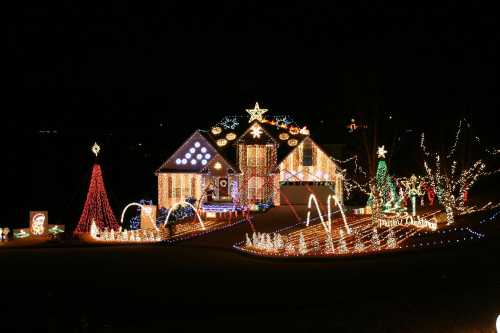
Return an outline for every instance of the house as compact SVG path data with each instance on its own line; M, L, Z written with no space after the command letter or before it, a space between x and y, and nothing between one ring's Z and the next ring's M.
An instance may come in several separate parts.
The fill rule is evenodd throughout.
M266 118L262 115L268 110L262 109L256 103L255 108L246 110L250 115L249 119L238 117L226 118L207 131L197 130L166 160L156 172L158 179L158 207L169 207L190 197L195 198L202 206L204 211L228 211L244 206L254 207L267 204L278 206L283 203L304 204L310 192L334 192L342 202L342 176L336 164L310 136L308 129L291 123L284 117Z

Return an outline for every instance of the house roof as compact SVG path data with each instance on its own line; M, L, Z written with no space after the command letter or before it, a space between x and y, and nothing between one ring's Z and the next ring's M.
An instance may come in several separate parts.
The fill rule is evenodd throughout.
M186 172L199 173L204 172L204 168L208 163L204 165L197 163L194 165L190 164L190 160L183 165L182 161L191 148L195 148L194 145L197 141L204 144L209 154L213 156L219 155L236 174L241 172L238 166L237 146L239 142L244 142L248 144L258 143L262 144L262 142L277 144L277 163L278 165L306 139L309 137L309 132L305 127L301 128L297 126L279 123L274 120L263 119L262 122L255 120L249 123L244 117L243 120L232 123L230 127L219 123L211 127L208 131L200 130L196 130L191 137L187 139L184 143L156 172ZM254 138L249 133L252 127L257 124L262 128L262 138ZM315 141L311 139L314 144L324 151ZM182 163L176 163L180 158ZM195 150L195 155L199 153Z

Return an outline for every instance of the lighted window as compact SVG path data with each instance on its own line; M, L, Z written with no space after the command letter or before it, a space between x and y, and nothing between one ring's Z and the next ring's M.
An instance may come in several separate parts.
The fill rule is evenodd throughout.
M308 140L306 140L303 145L303 166L313 166L313 150L312 143Z

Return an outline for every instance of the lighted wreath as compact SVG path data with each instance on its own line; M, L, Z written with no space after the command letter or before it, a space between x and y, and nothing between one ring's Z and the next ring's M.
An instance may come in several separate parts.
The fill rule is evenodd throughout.
M236 134L232 132L230 134L229 132L226 136L226 139L230 141L235 140L236 138Z
M227 140L225 139L218 139L216 142L219 147L225 146L227 144Z
M211 130L212 134L217 135L221 133L222 132L222 128L217 126L214 127L213 126Z
M289 141L288 139L288 145L292 147L296 146L298 144L298 140L294 139L290 139Z
M279 136L280 139L284 141L289 139L289 134L287 133L281 133Z

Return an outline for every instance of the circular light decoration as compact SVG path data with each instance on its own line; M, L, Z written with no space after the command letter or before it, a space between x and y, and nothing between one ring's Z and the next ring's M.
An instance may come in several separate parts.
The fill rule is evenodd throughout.
M200 146L200 144L197 140L197 142L195 142L194 146L197 148L201 147Z
M205 159L209 160L211 157L212 156L208 153L206 154L205 155Z
M191 162L192 165L196 165L197 163L198 162L194 159L192 159Z
M183 165L187 164L187 160L185 157L183 160L182 158L182 163Z
M213 126L211 130L212 134L217 135L221 133L222 131L221 127L215 126L214 128Z
M291 127L289 130L290 134L295 135L299 134L300 130L299 128L295 127Z
M289 134L287 133L281 133L279 136L280 139L284 141L289 139Z
M203 156L202 154L197 154L196 157L198 160L201 160Z
M206 165L207 164L207 160L204 159L201 161L202 165Z
M216 142L219 147L225 146L227 144L227 140L225 139L218 139Z
M214 167L216 170L220 170L222 167L221 163L220 162L216 162L214 165Z
M224 188L227 186L227 181L225 180L221 180L219 183L220 186Z
M194 149L196 148L191 147L193 148L190 148L189 152L193 154L194 154L196 150Z
M288 145L292 147L296 146L298 144L298 140L294 139L289 139L288 141Z
M185 156L187 159L191 158L192 155L190 153L186 153Z
M230 141L237 139L236 138L236 134L232 132L231 132L227 134L226 135L226 139Z
M202 153L206 153L207 149L204 147L202 147L201 150Z
M177 158L175 162L178 166L179 165L182 163L182 160L179 158Z

